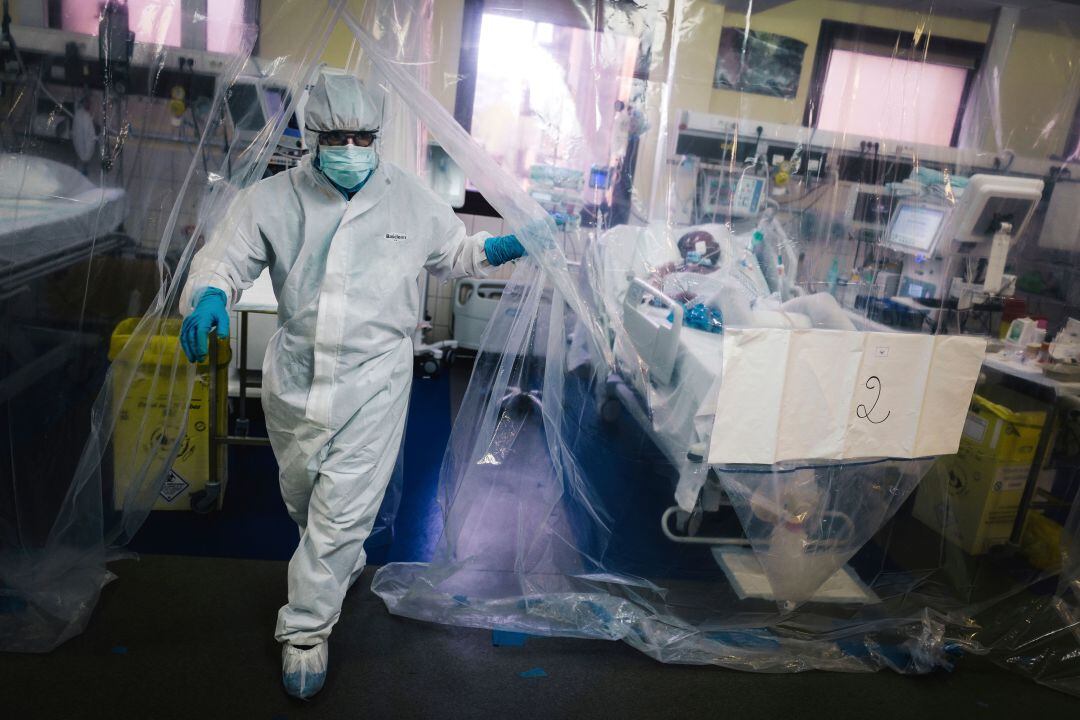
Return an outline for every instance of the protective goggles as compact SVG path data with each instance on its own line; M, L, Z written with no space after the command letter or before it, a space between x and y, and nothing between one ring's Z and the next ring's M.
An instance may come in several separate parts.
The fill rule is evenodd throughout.
M321 132L318 135L318 141L320 145L333 146L344 146L351 140L354 145L362 147L370 146L375 140L377 135L376 131L343 131L342 130Z

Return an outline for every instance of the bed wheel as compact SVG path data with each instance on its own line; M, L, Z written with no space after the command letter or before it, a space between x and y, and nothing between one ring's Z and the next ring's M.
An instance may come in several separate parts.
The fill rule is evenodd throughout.
M600 415L603 422L607 424L612 424L618 421L622 413L622 406L618 399L613 397L608 397L603 400L600 409Z
M502 408L504 412L508 412L514 418L519 419L524 417L534 411L542 410L542 400L539 392L535 391L524 392L518 388L510 388L508 392L502 399Z
M419 378L426 379L434 378L438 376L442 368L442 362L431 354L424 354L416 357L414 361L414 376Z
M687 533L691 536L695 536L699 533L702 523L704 515L703 510L699 504L690 515L687 525Z
M207 484L205 489L197 491L191 494L189 500L190 506L193 511L199 514L207 514L216 509L221 492L221 487L220 483L212 482Z
M688 513L684 511L680 510L675 514L675 525L677 530L687 536L695 536L700 529L703 518L703 513L700 506L697 506L692 512Z

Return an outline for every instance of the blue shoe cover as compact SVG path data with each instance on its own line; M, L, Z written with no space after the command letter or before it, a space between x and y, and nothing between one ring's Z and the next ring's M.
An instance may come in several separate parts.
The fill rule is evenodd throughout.
M328 654L327 643L323 642L307 649L302 649L286 643L282 645L282 679L286 692L293 697L304 699L312 697L322 688L326 677Z

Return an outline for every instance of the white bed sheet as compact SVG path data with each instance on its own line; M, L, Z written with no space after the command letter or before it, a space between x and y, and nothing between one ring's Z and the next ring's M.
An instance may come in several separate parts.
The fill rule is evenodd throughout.
M707 477L707 465L688 460L688 452L705 452L714 421L723 359L723 336L684 326L679 336L679 344L671 382L659 386L650 381L629 338L623 336L620 323L613 323L615 356L622 375L645 401L650 418L652 435L679 473L675 496L678 505L687 512L693 509ZM672 231L668 229L622 226L605 233L600 256L601 276L594 285L601 288L602 296L598 299L609 315L621 312L630 274L649 282L655 269L664 263L681 261L670 235L703 229L719 237L725 228L709 225ZM695 289L704 300L712 293L707 288L712 276L693 273L671 273L665 276L662 290L670 295L677 289ZM754 310L755 319L763 325L775 327L810 327L814 324L807 315L777 310ZM643 305L640 310L655 321L666 322L669 309ZM721 243L734 256L743 238L730 236ZM740 286L749 287L755 283L749 275L738 281Z
M678 503L685 511L692 510L705 479L704 467L695 468L686 456L694 446L706 444L713 424L723 355L723 336L685 327L680 335L678 352L671 384L657 386L647 380L642 373L633 371L638 361L637 356L627 339L617 337L615 345L617 360L624 371L622 375L631 382L640 397L645 398L652 425L652 434L664 453L680 472L675 495ZM668 311L662 308L648 307L643 310L657 319L666 320Z
M95 186L77 170L57 162L32 156L7 154L0 156L0 265L23 265L113 232L124 220L127 211L126 192L121 188L103 188Z

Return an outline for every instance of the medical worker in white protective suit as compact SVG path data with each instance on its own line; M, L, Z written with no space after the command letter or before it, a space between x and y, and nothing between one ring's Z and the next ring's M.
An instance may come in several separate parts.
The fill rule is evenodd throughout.
M241 194L206 246L196 255L180 304L186 315L180 341L190 360L205 358L210 328L228 336L228 305L268 266L278 302L278 329L266 347L262 399L272 446L280 468L280 487L286 506L303 534L288 569L288 603L280 609L275 636L283 645L283 681L289 694L308 698L322 687L327 665L327 639L339 615L344 595L365 565L365 544L397 460L406 417L413 367L412 337L419 311L418 275L425 268L441 279L484 274L487 268L522 256L525 251L514 236L466 235L465 228L449 206L413 176L380 159L373 146L382 113L362 83L352 76L322 73L310 94L304 120L313 154L296 167L259 182Z

